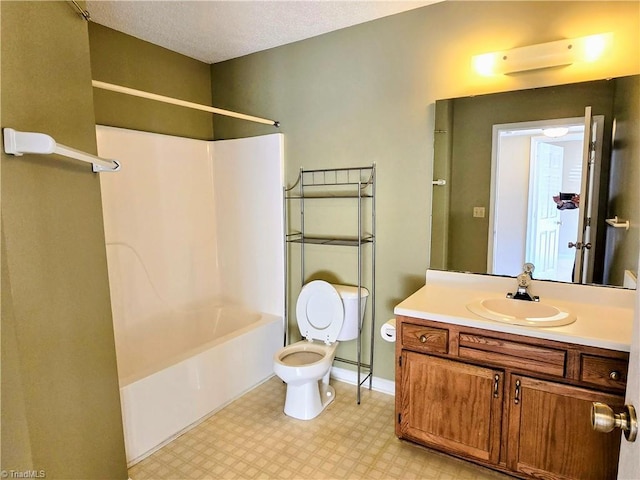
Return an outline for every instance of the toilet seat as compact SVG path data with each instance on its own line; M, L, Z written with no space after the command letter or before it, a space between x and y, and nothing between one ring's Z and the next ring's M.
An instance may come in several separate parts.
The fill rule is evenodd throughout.
M299 373L305 372L309 373L313 376L323 373L331 364L338 344L326 345L323 343L302 340L293 344L280 348L273 357L278 369L282 367L292 370L296 370ZM316 371L319 367L321 369Z
M286 366L297 368L311 366L323 361L327 353L326 349L318 348L318 344L311 344L308 342L304 342L305 345L300 348L285 348L281 349L280 354L276 356L276 360ZM309 345L317 348L309 348Z
M344 308L342 300L336 289L326 281L316 280L306 284L301 291L296 304L296 315L300 334L309 341L316 340L322 341L328 345L335 342L342 328L344 317Z

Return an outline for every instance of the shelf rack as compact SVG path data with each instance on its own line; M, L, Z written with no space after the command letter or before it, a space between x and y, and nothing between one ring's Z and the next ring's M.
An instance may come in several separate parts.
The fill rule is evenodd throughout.
M372 389L375 324L375 215L376 168L374 162L371 166L314 170L307 170L301 168L297 179L292 186L283 188L284 203L285 245L285 272L289 272L287 266L290 244L300 244L300 277L303 285L305 281L305 245L309 244L356 248L357 255L358 318L362 318L360 287L365 286L363 277L364 248L368 246L371 264L371 277L366 287L369 291L369 298L371 326L368 363L363 362L362 341L363 321L358 330L357 345L357 356L355 360L337 357L336 361L357 366L357 404L361 402L361 387L368 379L368 388ZM357 201L357 235L312 235L307 232L305 224L305 203L312 200L351 199ZM290 206L291 201L299 201L300 231L289 232ZM287 344L288 319L288 275L284 275L287 280L285 290L285 344ZM369 204L370 223L368 232L364 232L363 209L365 202Z

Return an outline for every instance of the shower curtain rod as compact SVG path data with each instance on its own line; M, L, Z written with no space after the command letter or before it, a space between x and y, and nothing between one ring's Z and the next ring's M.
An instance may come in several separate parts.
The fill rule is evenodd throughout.
M280 122L276 121L213 107L186 101L131 88L117 85L95 80L92 80L93 87L116 92L176 105L212 113L274 126L279 128Z
M69 0L69 2L72 6L82 18L88 22L91 21L91 17L89 11L83 8L78 4L76 0Z
M17 131L11 128L3 128L4 142L4 149L5 153L20 157L24 154L55 154L82 161L92 164L93 172L114 172L119 171L121 167L119 162L115 160L106 159L69 147L59 144L49 135L42 133Z

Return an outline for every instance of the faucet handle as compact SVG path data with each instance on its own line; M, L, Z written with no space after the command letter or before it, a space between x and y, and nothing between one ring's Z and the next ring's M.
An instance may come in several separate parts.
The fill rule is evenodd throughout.
M535 268L534 264L529 262L528 262L523 265L523 269L524 273L526 273L530 275L534 272Z
M531 277L526 273L522 273L516 277L517 282L519 287L523 288L521 287L527 288L531 283Z

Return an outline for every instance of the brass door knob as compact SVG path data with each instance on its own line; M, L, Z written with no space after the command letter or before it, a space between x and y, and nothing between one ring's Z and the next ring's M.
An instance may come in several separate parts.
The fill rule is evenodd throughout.
M592 426L595 431L606 433L610 432L616 428L620 428L624 431L625 437L628 441L632 442L636 440L638 430L637 419L635 408L631 405L625 405L625 411L618 414L614 413L613 409L606 404L598 402L593 402L591 410L591 420Z

